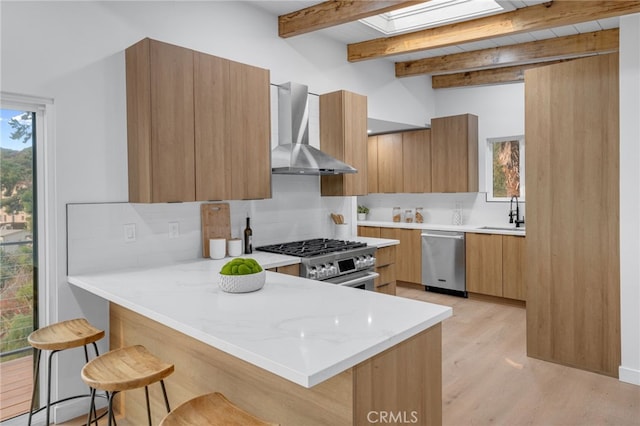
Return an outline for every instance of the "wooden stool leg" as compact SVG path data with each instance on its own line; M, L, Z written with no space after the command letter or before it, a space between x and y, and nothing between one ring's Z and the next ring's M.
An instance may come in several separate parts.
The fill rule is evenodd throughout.
M28 418L28 426L31 426L35 403L36 393L38 387L39 377L39 369L41 353L41 350L34 348L36 357L35 358L34 372L33 381L33 387L31 403L30 410Z

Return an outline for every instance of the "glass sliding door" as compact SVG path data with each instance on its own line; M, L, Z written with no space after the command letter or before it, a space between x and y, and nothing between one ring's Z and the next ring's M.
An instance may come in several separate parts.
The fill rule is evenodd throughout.
M28 412L33 384L33 366L32 351L26 338L37 326L37 245L36 172L36 128L37 112L28 110L8 108L0 109L0 317L0 421Z

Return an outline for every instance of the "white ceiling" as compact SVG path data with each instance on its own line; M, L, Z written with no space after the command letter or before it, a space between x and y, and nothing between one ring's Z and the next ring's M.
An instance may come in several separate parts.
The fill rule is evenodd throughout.
M530 32L506 37L499 37L482 41L400 55L389 56L381 59L393 62L411 61L423 58L453 54L468 51L478 50L539 40L572 35L619 27L619 18L610 18L573 25L554 28L547 30ZM310 34L320 34L346 44L384 37L383 34L368 26L357 21L316 31ZM292 12L323 2L318 0L289 0L281 1L259 0L251 0L246 2L277 17ZM368 127L372 134L395 132L416 127L405 124L372 119L370 117ZM501 3L509 3L516 8L521 8L547 2L549 0L513 0L509 1L497 0ZM298 37L305 37L305 34Z
M616 17L567 26L558 27L546 30L530 32L506 37L499 37L482 41L400 55L390 56L384 59L393 62L399 62L424 58L428 57L439 56L514 44L591 32L619 27L619 18ZM354 22L316 31L313 33L323 35L347 44L383 37L383 34L366 25L359 22ZM318 0L285 1L254 0L246 2L277 16L285 14L323 2ZM504 3L509 3L516 8L520 8L543 3L549 0L513 0L499 2Z

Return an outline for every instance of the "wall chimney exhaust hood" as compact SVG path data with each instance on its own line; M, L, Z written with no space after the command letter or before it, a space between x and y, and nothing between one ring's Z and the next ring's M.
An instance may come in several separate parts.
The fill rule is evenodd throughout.
M278 86L278 146L272 150L272 174L279 174L332 175L336 174L357 173L356 169L309 145L309 119L308 88L304 85L290 82Z

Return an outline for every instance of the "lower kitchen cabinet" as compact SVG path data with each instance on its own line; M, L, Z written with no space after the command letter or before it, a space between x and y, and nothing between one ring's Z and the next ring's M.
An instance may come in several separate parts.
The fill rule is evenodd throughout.
M525 301L526 290L524 284L525 246L525 237L490 234L481 234L467 233L465 242L466 250L466 287L468 292Z
M396 263L396 280L413 283L421 284L421 230L396 228L380 228L380 238L396 239L400 241L400 245L397 246Z
M289 275L296 276L300 276L300 265L298 264L293 264L291 265L281 266L273 268L269 268L268 271L276 272Z
M396 294L396 270L397 246L387 246L389 247L378 248L376 252L376 272L380 275L375 281L375 288L377 292L394 295ZM372 227L358 226L358 236L374 238L381 238L381 227Z
M378 248L376 252L376 272L380 275L375 281L375 288L377 292L394 295L396 294L396 266L395 264L396 260L397 246L390 246L388 247Z
M503 262L502 266L503 288L503 297L519 300L526 300L525 272L524 269L526 264L525 251L525 237L503 236Z
M503 293L502 260L502 235L484 234L473 234L467 233L465 242L466 258L466 288L468 292L483 294L502 297Z

